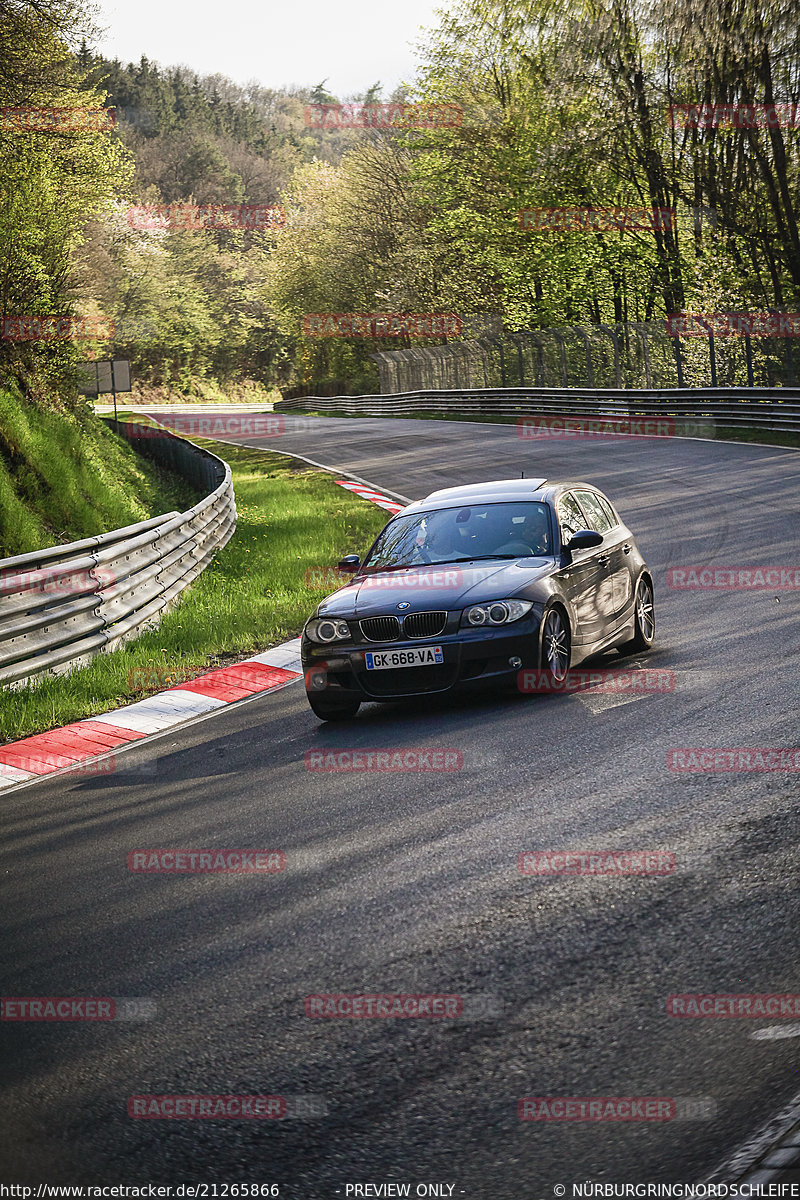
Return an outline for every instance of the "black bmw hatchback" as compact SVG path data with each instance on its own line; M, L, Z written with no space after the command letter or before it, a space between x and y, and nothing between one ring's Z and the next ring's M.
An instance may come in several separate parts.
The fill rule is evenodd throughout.
M625 652L649 650L655 635L653 581L631 533L606 496L590 484L518 478L440 490L402 510L384 527L363 560L351 555L338 565L354 579L321 602L302 634L302 657L308 701L317 716L325 720L348 719L362 704L464 689L515 684L520 670L534 668L549 674L555 683L564 679L570 667L601 651L616 647Z

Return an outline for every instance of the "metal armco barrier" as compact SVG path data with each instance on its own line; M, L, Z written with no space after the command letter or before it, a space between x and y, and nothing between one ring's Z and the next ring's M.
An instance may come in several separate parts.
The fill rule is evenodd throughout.
M715 388L666 390L509 388L423 391L366 396L302 397L275 402L274 409L280 412L303 411L333 412L369 416L410 416L416 413L483 416L561 416L593 418L673 420L675 435L713 437L715 429L752 427L788 432L800 432L800 388Z
M63 674L86 664L95 654L111 651L146 628L154 627L179 594L199 575L236 529L236 509L230 467L214 455L165 431L138 436L143 427L121 426L121 430L140 451L209 493L185 513L172 512L102 535L0 561L0 685L18 684L43 674Z

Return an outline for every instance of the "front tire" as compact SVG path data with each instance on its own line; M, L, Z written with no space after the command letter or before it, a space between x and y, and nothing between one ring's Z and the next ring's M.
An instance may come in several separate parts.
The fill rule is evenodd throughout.
M327 696L307 694L307 699L312 710L319 719L326 721L345 721L354 718L360 707L360 701L348 699L333 699Z
M631 653L645 651L652 647L655 636L655 615L653 589L652 583L647 576L641 576L637 584L634 606L634 638L619 647L621 653Z
M568 619L562 609L553 607L544 615L542 629L540 663L542 673L548 675L551 681L558 684L563 683L568 674L571 658L571 633Z

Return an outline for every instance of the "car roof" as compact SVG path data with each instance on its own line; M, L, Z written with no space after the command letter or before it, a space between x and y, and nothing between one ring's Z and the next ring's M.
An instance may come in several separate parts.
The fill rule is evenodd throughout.
M509 502L525 500L532 501L541 501L564 490L576 488L598 491L594 485L575 481L549 481L544 477L498 480L441 489L433 492L402 510L403 515L437 508L458 507L471 504Z
M517 479L490 481L447 488L434 491L412 506L414 510L440 507L461 506L465 504L474 503L540 499L541 489L546 482L544 478Z

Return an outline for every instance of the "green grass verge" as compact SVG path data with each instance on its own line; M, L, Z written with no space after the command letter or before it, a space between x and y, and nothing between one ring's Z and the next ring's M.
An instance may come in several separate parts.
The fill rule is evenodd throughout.
M268 387L249 380L223 385L213 380L194 378L180 388L168 385L156 385L142 380L134 382L129 404L157 407L164 405L185 404L189 405L206 404L255 404L268 406L282 397L278 387ZM108 394L104 393L99 396L100 403L108 400Z
M363 553L390 514L333 483L333 476L281 455L205 441L201 443L231 464L239 519L234 537L155 630L111 654L98 656L86 667L69 676L47 679L35 686L0 690L0 740L9 741L109 710L219 666L234 662L297 635L313 608L332 586L309 587L306 572L321 566L334 566L343 553Z
M1 388L0 393L0 558L10 557L106 532L173 510L182 511L197 502L196 492L181 479L139 456L129 445L116 437L86 405L77 410L44 409L27 402L15 388Z
M795 448L800 448L800 434L786 431L775 431L758 428L753 428L717 426L715 432L716 439L749 443L758 443ZM475 415L459 413L425 411L415 412L393 417L383 417L387 420L408 419L423 419L502 424L514 425L525 413L513 415L505 414ZM302 410L302 415L325 417L339 417L358 418L361 414L336 410L326 411ZM287 411L286 415L297 415Z
M721 440L735 441L747 443L757 443L794 448L800 448L800 434L787 431L775 431L757 428L735 428L719 426L716 430L716 437Z

